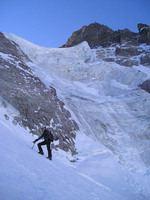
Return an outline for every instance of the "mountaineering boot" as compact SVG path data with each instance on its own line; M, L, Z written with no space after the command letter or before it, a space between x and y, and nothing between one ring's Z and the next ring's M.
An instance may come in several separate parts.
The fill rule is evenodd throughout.
M52 160L52 157L47 157L47 159Z
M44 155L44 153L39 151L38 153L42 155Z

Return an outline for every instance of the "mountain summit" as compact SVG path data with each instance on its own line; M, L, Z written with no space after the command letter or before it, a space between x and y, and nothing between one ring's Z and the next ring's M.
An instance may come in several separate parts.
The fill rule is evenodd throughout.
M108 27L95 22L87 26L83 26L80 30L73 32L73 34L69 38L66 43L61 47L70 47L78 44L86 40L91 48L95 48L99 46L106 47L107 47L115 43L120 44L126 43L126 42L130 43L129 42L136 45L143 43L150 44L150 26L149 26L145 24L141 24L141 23L137 25L139 32L140 33L136 33L132 32L128 29L127 28L123 30L114 31Z

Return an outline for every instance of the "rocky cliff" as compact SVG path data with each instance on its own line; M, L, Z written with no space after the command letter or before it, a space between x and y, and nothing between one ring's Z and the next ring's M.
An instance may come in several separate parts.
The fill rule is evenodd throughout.
M19 111L19 115L14 116L13 123L18 124L24 127L28 127L32 133L41 134L39 129L42 124L45 125L50 126L54 135L55 140L59 141L57 146L54 147L56 148L58 147L66 151L70 150L72 153L76 153L74 141L78 127L75 121L71 117L71 113L64 108L64 103L58 99L56 91L53 87L48 87L37 77L33 74L31 69L29 66L32 62L16 43L8 39L0 32L0 95L3 99L2 105L6 107L8 103L10 104ZM9 116L4 116L8 119L9 119Z
M72 34L67 41L62 47L70 47L78 44L86 40L91 48L95 48L100 46L105 47L111 46L113 44L124 44L124 43L132 45L138 45L142 43L150 44L150 26L145 24L141 24L141 23L137 25L139 32L137 33L132 32L128 29L127 28L123 30L114 31L108 27L95 22L87 26L83 26L80 30L73 32Z

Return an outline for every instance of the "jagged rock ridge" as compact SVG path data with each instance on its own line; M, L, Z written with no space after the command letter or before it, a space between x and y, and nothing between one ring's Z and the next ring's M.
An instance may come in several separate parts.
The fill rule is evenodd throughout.
M66 43L61 47L70 47L78 44L86 40L91 48L95 48L100 46L105 47L107 47L115 43L120 44L128 43L134 45L138 45L142 43L150 44L150 26L149 26L145 24L138 24L139 33L136 33L132 32L128 29L127 28L123 30L114 31L108 27L95 22L87 26L83 26L80 30L73 32L73 34L69 38Z

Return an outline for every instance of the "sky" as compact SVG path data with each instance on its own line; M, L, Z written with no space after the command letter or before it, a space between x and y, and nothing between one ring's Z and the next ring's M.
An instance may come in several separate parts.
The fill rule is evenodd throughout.
M137 25L139 23L144 23L150 25L150 0L0 0L0 32L12 33L29 41L33 43L41 46L50 47L59 47L66 43L68 38L72 35L73 32L78 30L84 26L96 22L107 26L115 30L127 28L134 32L138 32Z

